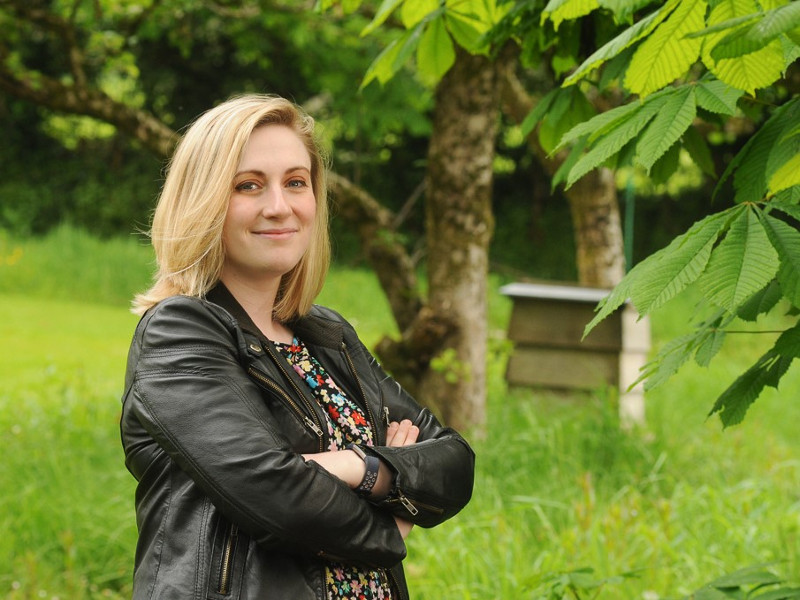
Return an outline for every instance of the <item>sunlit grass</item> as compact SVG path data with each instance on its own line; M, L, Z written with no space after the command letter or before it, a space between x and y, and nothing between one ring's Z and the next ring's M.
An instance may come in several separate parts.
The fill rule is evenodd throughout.
M689 364L671 380L647 394L647 425L629 432L619 429L611 391L580 397L507 389L503 380L503 346L497 341L490 366L489 423L485 438L473 440L477 455L477 478L473 501L461 514L440 528L412 532L406 566L414 599L514 599L528 597L546 574L590 566L601 576L630 573L636 576L603 588L600 599L675 598L722 574L755 563L776 561L775 570L789 578L800 572L800 483L798 373L790 371L778 391L770 390L753 405L742 425L723 431L716 417L706 418L716 396L771 343L768 335L734 336L708 369ZM118 424L125 356L136 319L126 308L132 294L148 284L150 253L134 242L101 243L68 230L47 241L6 242L1 258L23 247L14 262L0 264L0 334L2 338L0 408L0 597L12 599L44 598L66 600L129 598L134 546L133 479L124 469ZM369 345L391 329L387 307L373 275L365 271L336 268L320 299L352 319ZM656 346L685 326L693 302L690 297L653 317ZM509 301L492 292L492 326L496 339L508 316ZM129 269L111 284L104 261ZM778 317L757 327L776 329L783 325ZM41 270L60 258L59 269ZM76 278L68 284L56 280L62 275Z

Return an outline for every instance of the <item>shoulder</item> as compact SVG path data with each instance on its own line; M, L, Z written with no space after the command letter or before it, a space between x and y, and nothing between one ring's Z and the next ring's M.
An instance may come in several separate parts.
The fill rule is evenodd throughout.
M159 344L166 337L173 341L189 338L199 340L212 338L226 332L232 332L236 327L236 322L225 309L202 298L182 295L176 295L163 300L151 308L144 314L137 327L135 335L141 342Z

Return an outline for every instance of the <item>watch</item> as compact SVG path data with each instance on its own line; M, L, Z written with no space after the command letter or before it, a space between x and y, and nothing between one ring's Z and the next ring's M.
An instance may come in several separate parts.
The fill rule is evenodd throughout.
M375 456L366 454L362 448L356 444L352 443L347 446L347 449L351 450L357 454L366 464L366 470L362 480L355 490L360 496L368 496L371 492L378 478L380 463L380 459Z

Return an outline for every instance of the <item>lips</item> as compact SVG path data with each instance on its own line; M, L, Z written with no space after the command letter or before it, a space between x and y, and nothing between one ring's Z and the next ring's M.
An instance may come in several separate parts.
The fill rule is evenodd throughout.
M272 228L270 229L254 231L253 233L260 236L264 237L273 238L282 238L290 236L298 231L296 228Z

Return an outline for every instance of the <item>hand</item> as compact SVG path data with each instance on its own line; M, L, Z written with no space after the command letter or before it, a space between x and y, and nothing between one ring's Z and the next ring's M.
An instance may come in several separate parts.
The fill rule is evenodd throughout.
M420 432L418 427L412 424L410 420L406 419L398 423L393 421L389 425L387 431L386 445L392 447L402 447L416 443L418 437Z
M405 540L414 526L411 522L396 516L394 516L395 521L403 540Z

